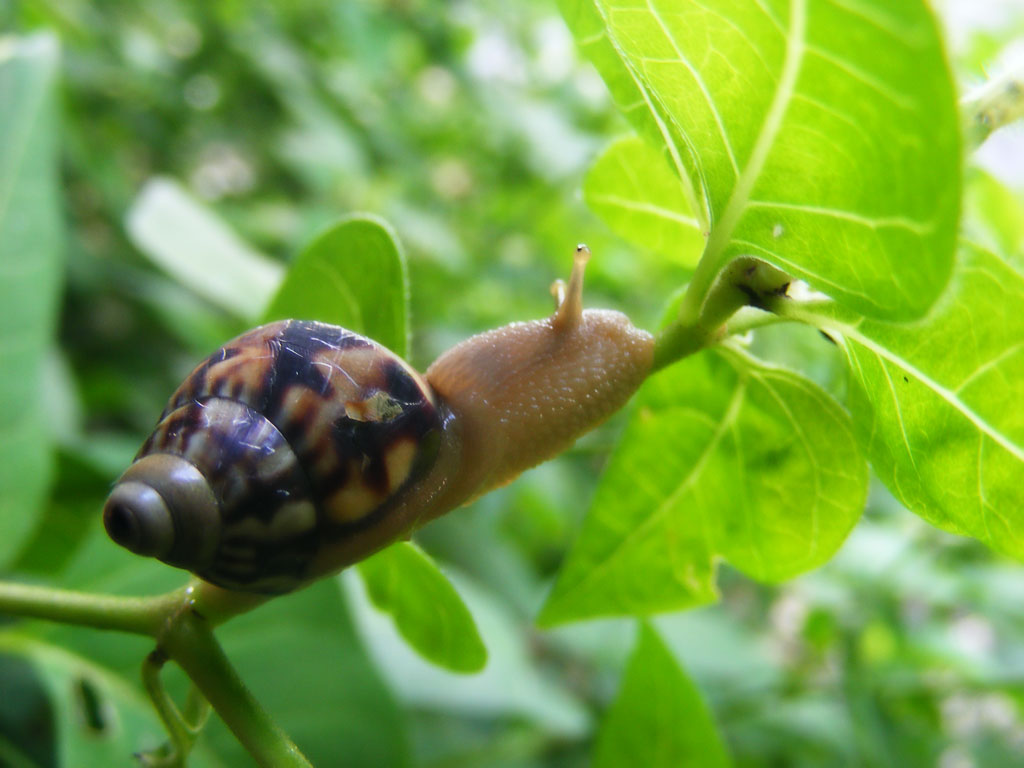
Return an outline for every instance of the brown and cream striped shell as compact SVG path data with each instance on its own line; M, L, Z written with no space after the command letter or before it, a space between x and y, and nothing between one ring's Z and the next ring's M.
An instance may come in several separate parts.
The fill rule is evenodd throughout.
M387 349L342 328L313 322L285 321L260 327L226 344L198 367L172 397L153 434L111 492L103 512L110 537L130 550L191 570L201 578L226 589L259 594L282 594L358 561L438 517L507 482L529 467L551 458L624 405L652 368L654 339L616 311L582 309L582 283L589 249L579 246L568 284L556 283L557 308L551 317L512 324L469 338L441 355L422 377Z
M190 570L207 581L229 589L268 594L286 593L318 575L344 566L351 539L361 537L400 503L404 491L430 470L437 453L443 418L424 379L395 354L366 338L336 326L290 320L259 327L227 343L199 365L172 396L156 428L111 493L104 511L105 526L113 539L129 549Z

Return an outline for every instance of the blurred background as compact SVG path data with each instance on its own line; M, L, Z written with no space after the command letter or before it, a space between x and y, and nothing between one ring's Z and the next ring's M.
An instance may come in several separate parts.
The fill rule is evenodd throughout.
M39 526L21 542L10 569L20 577L120 593L144 593L181 583L181 573L121 556L100 536L99 511L110 483L129 462L173 389L198 360L252 323L262 300L220 296L174 268L175 253L191 245L170 208L214 241L253 260L272 277L321 228L353 210L379 213L395 227L409 255L414 364L422 370L442 350L473 332L550 312L550 281L567 275L575 243L587 241L595 255L588 272L587 304L624 309L640 327L653 328L672 290L688 279L684 260L640 250L615 237L584 205L579 191L588 166L610 139L628 132L595 72L580 59L552 0L223 2L0 0L0 31L17 34L51 30L61 45L59 96L63 221L63 286L57 347L46 364L47 420L57 448L52 496ZM940 533L905 511L879 485L863 520L832 564L778 588L755 584L723 566L720 604L658 619L657 626L707 698L737 766L1024 766L1024 571L973 541ZM596 723L612 696L636 630L633 621L600 621L540 633L530 624L588 505L594 479L621 424L621 418L582 440L571 453L424 530L419 541L451 575L473 610L493 659L484 675L463 679L430 668L405 648L349 578L342 598L311 591L224 629L224 642L247 680L320 766L345 745L347 765L407 765L446 768L586 765ZM86 682L66 671L84 660L117 684L135 688L145 642L82 630L39 626L35 636L61 650L42 676L15 656L0 656L0 765L82 765L62 722L79 716L101 736L113 717ZM1024 244L1024 129L1012 126L996 134L977 154L968 176L965 231L1022 258ZM938 2L958 80L965 92L1010 62L1024 60L1024 8L1018 0ZM838 361L817 333L775 328L758 341L760 353L804 370L835 392L844 387ZM212 728L197 754L197 765L246 765L224 730ZM330 664L344 684L326 704L296 681L313 680ZM150 723L132 727L139 748L154 747L160 733ZM291 676L265 667L274 652L303 667ZM1017 241L993 230L994 218L1016 218ZM127 694L117 705L149 706ZM56 695L53 680L77 689Z

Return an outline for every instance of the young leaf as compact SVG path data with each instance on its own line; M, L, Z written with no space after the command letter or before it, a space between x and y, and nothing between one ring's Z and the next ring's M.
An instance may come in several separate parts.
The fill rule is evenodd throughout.
M35 520L50 483L52 467L43 400L42 380L44 361L54 333L59 288L61 223L56 152L56 115L54 91L59 51L54 37L42 34L30 37L0 39L0 249L0 347L3 351L0 369L0 564L15 552Z
M1024 560L1024 427L1024 357L1024 277L993 254L966 244L961 250L956 278L950 291L924 321L909 326L861 320L837 309L805 317L835 337L845 351L851 364L850 405L858 435L866 448L875 470L894 494L909 508L940 528L975 537L997 550Z
M588 172L584 185L584 197L587 203L616 233L673 261L693 267L698 262L704 245L700 224L692 214L678 177L673 174L664 157L642 139L634 136L618 140L609 146Z
M153 178L143 187L126 216L126 229L134 244L156 264L183 284L224 310L247 319L255 319L280 282L282 271L279 265L251 248L211 211L196 201L173 179Z
M404 358L408 347L407 310L408 289L405 257L396 235L386 223L378 218L363 214L346 218L327 229L301 252L290 267L283 282L265 314L265 320L295 318L332 323L366 335Z
M593 768L618 768L622 766L644 766L648 768L676 768L680 766L727 767L731 762L709 712L693 682L688 678L655 630L642 623L637 644L629 660L618 695L610 707L598 733L593 758Z
M467 673L477 672L486 665L487 653L470 612L455 589L430 558L411 543L400 542L357 564L372 603L380 610L391 614L399 633L423 657L440 666L453 671Z
M621 109L645 138L668 152L677 173L700 203L694 210L699 221L710 223L704 268L695 277L706 284L733 255L758 255L866 315L903 319L922 315L945 287L952 265L960 186L960 140L954 90L935 21L924 2L879 0L766 0L758 2L659 0L561 0L562 12L580 44L605 79Z
M862 512L867 488L867 467L855 441L849 416L826 392L798 374L760 362L737 350L719 349L672 366L648 380L639 391L629 425L600 482L590 511L539 619L545 624L609 614L645 614L691 606L714 600L713 561L719 556L757 580L779 581L820 565L832 556Z

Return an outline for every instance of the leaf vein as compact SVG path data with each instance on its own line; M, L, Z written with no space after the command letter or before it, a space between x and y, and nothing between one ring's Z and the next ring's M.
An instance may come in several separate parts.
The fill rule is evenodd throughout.
M902 110L909 111L914 111L916 107L915 103L900 93L890 88L878 79L851 62L828 51L813 45L807 45L806 52L813 55L842 70L867 86Z
M1013 345L998 355L985 362L976 369L961 382L953 392L957 395L971 383L1015 354L1024 347L1024 341Z
M699 72L688 60L679 46L675 38L652 0L646 0L647 6L662 32L671 45L682 65L688 70L703 95L716 124L729 160L735 174L739 176L739 169L731 141L721 116L707 86Z
M595 580L607 570L616 557L627 545L665 517L681 497L699 478L708 460L717 448L723 437L738 417L746 391L746 378L739 378L735 391L714 433L690 470L673 492L663 499L650 515L616 543L612 550L593 568L588 571L571 589L578 590ZM714 552L706 528L702 525L708 552Z
M598 194L590 198L598 202L602 202L635 212L649 214L674 221L695 229L699 229L699 224L694 217L685 216L665 207L650 203L634 200L611 194Z
M655 101L660 101L657 93L650 93L632 61L615 36L608 33L607 38L610 45L622 64L640 95L658 130L672 159L672 162L693 211L699 216L705 210L698 203L692 181L683 161L678 147L661 113L655 106ZM699 157L686 134L676 122L674 117L666 110L669 119L677 130L680 137L693 158ZM611 30L611 22L600 0L594 0L594 6L601 17L605 30ZM706 185L702 179L701 184L706 196Z
M819 215L848 221L859 224L874 230L889 228L904 229L918 235L929 235L935 231L935 222L921 222L905 217L874 217L866 216L845 210L828 207L778 201L752 200L747 203L749 207L787 210L814 215Z
M1019 461L1024 462L1024 449L1016 445L955 395L956 393L946 388L908 361L865 336L848 324L825 321L823 327L846 336L872 352L882 360L891 362L916 378L962 415L980 431L989 437Z
M719 225L712 231L704 257L715 263L724 251L745 208L754 186L762 171L779 131L789 103L794 92L805 49L806 6L807 0L790 0L790 27L786 42L786 50L781 73L771 103L760 128L748 161L732 191Z

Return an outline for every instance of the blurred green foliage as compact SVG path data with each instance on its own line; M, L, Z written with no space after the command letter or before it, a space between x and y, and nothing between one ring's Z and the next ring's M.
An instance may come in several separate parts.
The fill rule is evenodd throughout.
M671 289L686 281L685 266L625 244L584 208L579 192L587 168L609 141L627 130L593 71L581 64L553 2L304 1L300 3L38 0L0 4L0 30L22 34L51 29L62 46L59 94L66 275L58 341L43 383L58 462L52 492L33 538L7 566L11 574L82 589L142 595L178 585L181 573L118 551L101 533L98 513L108 487L148 433L167 396L198 359L246 326L247 320L200 296L155 268L132 240L126 220L144 184L156 176L174 178L254 250L284 264L338 216L364 210L384 217L399 232L410 261L412 362L422 368L440 351L473 331L549 312L551 279L566 275L574 243L584 239L596 253L588 273L587 304L624 308L639 326L653 328ZM1024 572L979 544L928 528L877 488L863 520L836 559L814 573L778 587L760 586L722 565L719 604L658 619L654 625L705 698L737 766L1004 766L1024 763ZM565 457L423 530L419 543L451 572L477 623L491 658L484 675L463 678L431 668L396 641L352 580L341 593L324 584L225 626L222 640L255 692L319 765L344 752L348 765L413 765L433 768L586 766L601 716L614 698L636 630L631 620L592 622L541 632L531 624L577 527L621 420L615 420ZM163 735L138 698L137 667L148 647L137 638L35 623L18 627L0 657L0 765L103 765L72 731L90 728L93 740L130 734L135 749L155 746ZM772 328L757 339L758 353L798 368L831 391L843 387L831 346L810 329ZM967 231L986 232L1022 264L1019 234L997 220L1019 220L1020 198L986 177L969 188ZM195 758L195 765L239 765L244 759L223 728L212 727ZM963 64L970 75L1023 26L978 35ZM117 720L124 699L137 702L140 723ZM11 639L21 637L34 653L21 653Z

